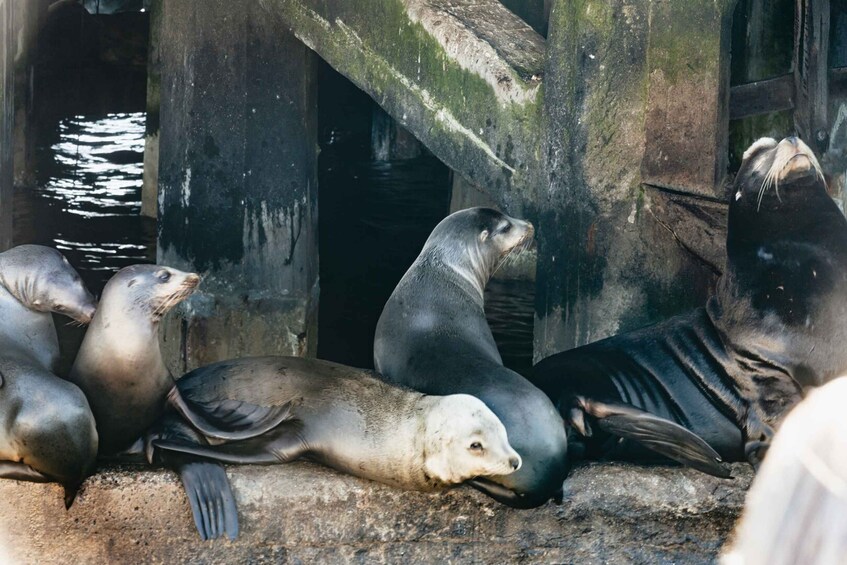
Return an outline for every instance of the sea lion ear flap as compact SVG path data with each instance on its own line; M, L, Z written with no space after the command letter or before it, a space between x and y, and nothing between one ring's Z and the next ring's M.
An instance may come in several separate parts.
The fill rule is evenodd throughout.
M636 441L653 451L705 473L726 479L731 476L728 470L720 464L721 459L717 452L699 436L672 421L662 418L628 405L610 402L598 402L577 396L577 404L586 414L596 418L598 427L610 434Z
M479 239L481 243L487 240L489 236L489 230L485 229L487 230L482 230L479 235Z

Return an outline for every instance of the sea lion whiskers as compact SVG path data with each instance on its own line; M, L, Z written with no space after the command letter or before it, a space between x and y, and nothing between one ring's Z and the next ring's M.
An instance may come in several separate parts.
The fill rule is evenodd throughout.
M779 182L794 169L789 166L793 160L800 156L807 159L810 168L814 170L819 179L824 180L823 171L816 157L809 147L801 140L791 138L794 140L784 140L776 145L776 153L764 177L758 193L757 204L757 211L759 211L764 194L773 186L777 198L782 202L779 192ZM745 154L753 152L753 146Z
M489 278L493 277L496 272L505 264L513 264L526 251L531 248L534 240L534 228L531 223L523 237L511 248L507 250L502 254L495 267L489 276Z
M169 295L165 296L154 308L152 314L158 319L160 318L172 308L194 292L201 280L199 275L188 276L175 291Z

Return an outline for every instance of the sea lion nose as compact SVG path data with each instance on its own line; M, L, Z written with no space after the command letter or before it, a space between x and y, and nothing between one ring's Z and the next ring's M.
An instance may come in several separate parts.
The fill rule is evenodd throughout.
M521 459L518 457L512 457L509 459L509 463L512 469L516 471L520 468L521 464Z
M195 273L189 273L185 278L185 283L191 285L198 285L201 279L199 275Z

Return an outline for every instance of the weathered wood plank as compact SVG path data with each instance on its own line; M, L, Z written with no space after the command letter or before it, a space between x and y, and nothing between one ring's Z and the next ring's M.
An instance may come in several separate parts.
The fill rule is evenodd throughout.
M773 112L793 109L795 105L794 86L794 74L789 74L774 78L732 87L730 91L730 107L729 114L730 120L740 119L751 116Z
M0 250L5 250L11 246L12 235L13 199L14 195L13 180L13 149L12 145L14 114L14 49L13 0L0 0Z
M830 11L830 0L797 0L795 16L795 61L794 68L795 98L794 121L796 130L800 137L817 146L819 150L824 148L827 140L828 68Z

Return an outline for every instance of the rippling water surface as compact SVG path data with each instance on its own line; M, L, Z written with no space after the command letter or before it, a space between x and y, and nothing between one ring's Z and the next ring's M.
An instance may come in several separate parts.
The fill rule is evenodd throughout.
M76 268L93 292L99 293L107 280L118 269L131 264L153 262L155 257L155 220L140 217L145 118L144 112L108 114L102 117L73 116L60 120L56 127L44 135L41 145L37 149L37 187L20 190L16 193L15 221L16 243L37 243L54 246L62 251Z

